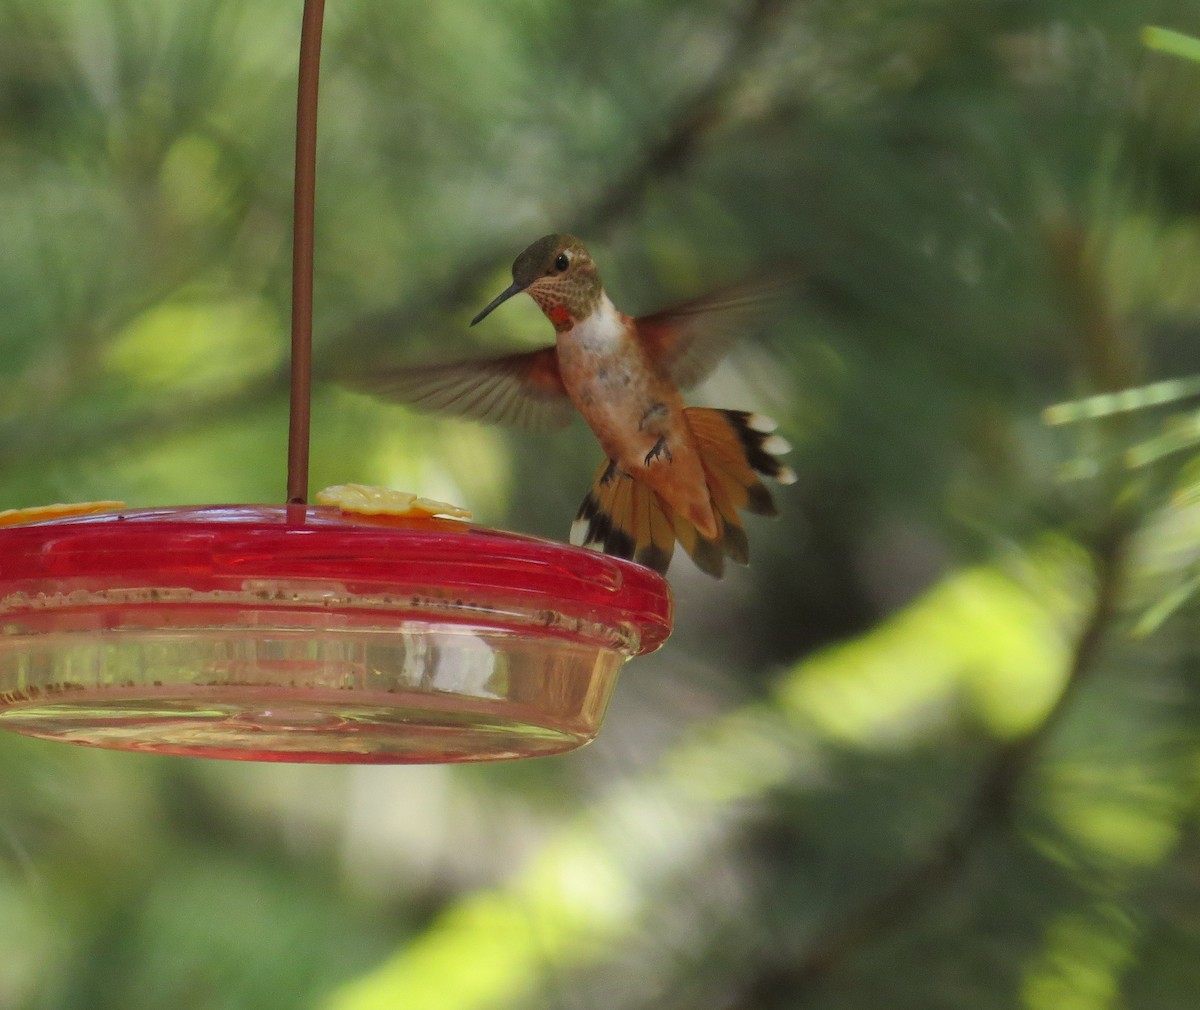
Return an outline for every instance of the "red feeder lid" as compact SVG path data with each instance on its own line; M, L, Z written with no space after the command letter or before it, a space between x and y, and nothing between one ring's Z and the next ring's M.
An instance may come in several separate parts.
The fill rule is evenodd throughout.
M328 508L253 505L144 509L80 516L0 529L0 725L31 735L126 749L264 760L361 762L478 760L546 754L572 749L595 737L624 660L659 647L671 631L671 602L667 582L649 569L594 552L447 520L349 516Z

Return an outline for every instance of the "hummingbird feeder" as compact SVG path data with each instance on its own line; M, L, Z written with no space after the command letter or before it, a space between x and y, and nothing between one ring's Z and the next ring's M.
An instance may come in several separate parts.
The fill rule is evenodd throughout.
M642 566L586 550L431 516L372 517L307 504L317 88L324 0L305 0L300 49L294 219L292 346L287 498L286 504L122 509L56 517L0 528L0 726L35 737L146 752L258 760L359 763L470 761L543 755L572 750L596 736L623 662L659 647L671 632L671 598L665 579Z

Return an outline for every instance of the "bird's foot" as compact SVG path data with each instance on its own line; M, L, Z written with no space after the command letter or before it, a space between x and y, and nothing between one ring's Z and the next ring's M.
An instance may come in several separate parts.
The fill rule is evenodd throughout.
M610 459L606 468L598 482L603 486L607 486L611 481L617 477L619 473L616 461Z
M644 463L647 467L656 459L663 457L669 462L673 461L673 456L667 444L665 435L658 438L654 445L646 455L644 459Z

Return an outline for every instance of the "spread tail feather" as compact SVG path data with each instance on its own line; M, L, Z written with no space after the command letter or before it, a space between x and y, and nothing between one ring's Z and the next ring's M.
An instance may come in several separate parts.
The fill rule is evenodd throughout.
M772 495L758 475L767 475L784 484L795 482L795 474L775 457L791 450L787 441L774 433L775 425L768 417L743 411L686 408L686 416L697 443L719 529L716 538L704 538L693 524L672 509L647 485L606 461L601 465L573 523L569 542L640 563L665 574L677 541L701 570L720 579L726 557L739 564L749 563L748 541L738 511L770 516L778 514Z

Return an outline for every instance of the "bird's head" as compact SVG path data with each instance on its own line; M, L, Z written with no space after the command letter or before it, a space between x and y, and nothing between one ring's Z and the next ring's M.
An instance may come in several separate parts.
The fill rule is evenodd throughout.
M577 238L569 235L552 234L540 238L524 250L514 261L512 269L513 283L482 310L471 322L475 325L501 304L518 293L527 292L557 327L570 326L575 322L590 315L600 298L602 286L597 270L587 250Z

